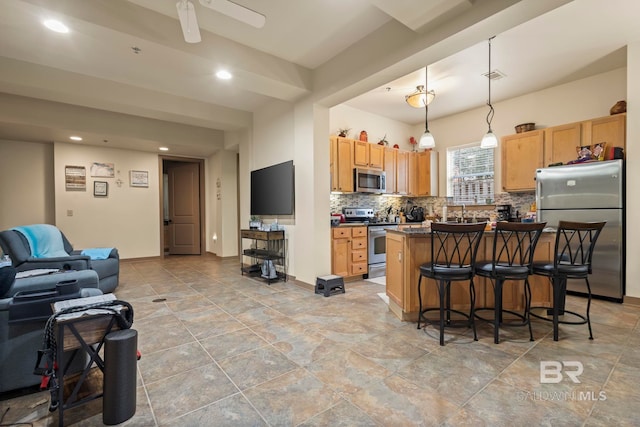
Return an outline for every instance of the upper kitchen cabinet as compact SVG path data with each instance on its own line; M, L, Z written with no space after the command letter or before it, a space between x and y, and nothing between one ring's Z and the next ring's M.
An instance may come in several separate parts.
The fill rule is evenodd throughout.
M339 137L330 137L330 167L331 191L350 192L354 192L352 152L352 140L347 138Z
M367 168L372 169L383 170L384 164L384 150L385 146L357 140L353 140L353 163L354 167Z
M541 130L532 131L503 137L501 146L502 156L502 183L504 191L524 191L535 190L534 178L536 169L556 163L566 163L577 159L579 147L592 145L604 142L607 149L613 147L620 147L625 148L626 113L551 127Z
M408 166L409 152L387 147L384 151L384 168L386 179L386 190L387 194L395 194L404 195L408 194Z
M544 166L560 162L565 163L570 160L576 159L577 155L576 147L582 145L582 126L580 122L548 128L544 130Z
M416 153L417 182L416 183L417 196L438 196L438 153L430 150Z
M536 130L503 137L501 140L502 164L502 186L504 191L527 191L535 189L535 183L534 179L536 169L543 167L544 142L544 130Z
M396 156L396 169L397 173L396 177L396 193L404 195L409 194L409 158L411 153L404 151L397 151Z
M545 129L544 142L544 166L555 163L566 163L569 161L577 159L577 147L584 146L589 146L603 142L605 142L607 148L614 147L625 147L626 114L619 114L590 120L552 127Z
M397 149L389 148L388 147L384 149L384 167L386 183L386 190L387 194L397 194Z
M626 114L624 113L590 120L583 122L583 143L580 145L591 145L605 142L607 148L614 147L625 147L626 136Z

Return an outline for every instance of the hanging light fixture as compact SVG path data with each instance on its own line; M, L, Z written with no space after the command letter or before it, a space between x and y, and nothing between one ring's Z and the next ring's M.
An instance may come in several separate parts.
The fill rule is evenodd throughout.
M428 126L428 106L429 102L428 96L424 104L425 112L425 132L420 138L419 142L418 147L422 149L435 148L435 141L433 136L430 132ZM429 68L425 67L425 88L428 88L427 81L428 83L428 69ZM426 92L427 95L430 92Z
M406 102L411 106L415 108L421 108L425 106L425 99L427 104L431 103L435 97L435 93L433 90L426 92L424 85L417 86L415 91L410 94L405 96Z
M488 100L487 104L489 107L489 112L486 119L488 127L488 131L483 137L481 141L480 148L494 148L498 146L498 140L496 136L493 132L491 127L491 123L494 115L494 109L491 103L491 40L496 37L494 36L488 39L489 65L489 70L487 75L488 81Z

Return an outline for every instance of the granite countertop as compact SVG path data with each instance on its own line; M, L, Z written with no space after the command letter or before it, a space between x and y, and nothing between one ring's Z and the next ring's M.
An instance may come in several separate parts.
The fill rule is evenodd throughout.
M430 228L426 227L417 227L413 228L407 228L399 230L386 230L389 232L394 233L398 233L403 235L426 236L430 235ZM552 234L556 233L556 229L551 227L547 227L543 229L543 233L552 233ZM494 230L485 230L485 234L494 232Z

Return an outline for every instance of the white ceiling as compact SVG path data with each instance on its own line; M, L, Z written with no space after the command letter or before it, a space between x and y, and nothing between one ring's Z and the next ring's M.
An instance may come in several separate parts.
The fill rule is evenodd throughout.
M429 63L429 87L437 94L428 111L432 119L484 105L487 97L487 38L494 35L492 65L508 77L492 82L492 102L509 98L626 65L625 45L631 40L640 40L640 27L635 22L640 13L640 1L624 0L588 0L239 0L235 2L266 15L266 25L258 30L193 1L203 41L197 44L184 43L174 0L3 0L0 18L0 139L35 141L67 141L70 133L81 133L87 143L154 151L161 145L169 145L172 154L206 156L223 147L223 132L251 127L252 113L273 101L294 102L308 96L328 107L340 103L411 124L421 123L425 112L408 107L403 97L424 82L424 65ZM56 17L72 28L69 34L52 33L40 24L45 17ZM228 82L214 78L215 70L227 67L235 76ZM137 55L131 47L142 49Z

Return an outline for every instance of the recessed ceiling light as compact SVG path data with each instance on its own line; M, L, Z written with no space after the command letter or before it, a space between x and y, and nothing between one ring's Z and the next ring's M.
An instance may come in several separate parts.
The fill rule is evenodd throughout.
M50 19L49 20L45 20L43 23L47 28L53 31L60 33L67 33L69 32L69 28L61 22L56 20Z
M83 139L82 137L78 136L70 136L69 139L76 141L82 141Z
M216 73L216 77L220 78L218 79L228 80L232 78L232 74L229 72L225 70L221 70Z
M167 147L159 147L159 150L162 151L169 151L169 148Z

